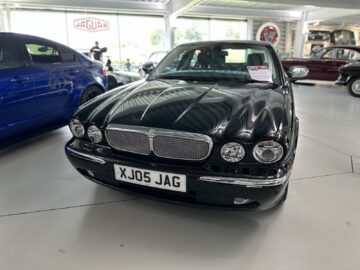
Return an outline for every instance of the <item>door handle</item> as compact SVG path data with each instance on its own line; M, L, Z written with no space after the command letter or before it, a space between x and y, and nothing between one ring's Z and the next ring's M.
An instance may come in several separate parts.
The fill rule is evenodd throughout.
M81 72L79 71L81 70L72 70L68 73L71 75L75 75Z
M16 83L20 83L25 82L30 80L30 77L12 77L14 78L10 79L10 82Z

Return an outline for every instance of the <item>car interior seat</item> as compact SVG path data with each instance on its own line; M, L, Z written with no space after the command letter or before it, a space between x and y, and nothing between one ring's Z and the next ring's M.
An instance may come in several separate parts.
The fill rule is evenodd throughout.
M247 58L247 66L263 66L265 58L263 53L251 53L253 54L249 54Z

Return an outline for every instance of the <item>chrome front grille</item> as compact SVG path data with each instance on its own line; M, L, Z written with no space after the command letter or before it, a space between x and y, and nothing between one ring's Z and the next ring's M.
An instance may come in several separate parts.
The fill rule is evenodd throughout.
M202 160L208 157L212 149L213 142L210 137L201 134L185 132L181 132L169 130L153 128L111 124L106 128L106 137L110 146L117 150L141 154L148 155L152 152L159 157L184 160Z
M151 152L148 136L144 133L136 131L128 130L121 130L109 128L106 131L106 137L110 146L118 150L136 153L140 154L149 155Z

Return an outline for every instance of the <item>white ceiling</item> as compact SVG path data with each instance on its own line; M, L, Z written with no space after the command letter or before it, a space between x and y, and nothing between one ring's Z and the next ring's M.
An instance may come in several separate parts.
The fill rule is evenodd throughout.
M296 20L300 18L303 10L311 13L309 17L317 19L318 16L321 20L328 20L337 23L356 23L360 22L360 0L275 0L254 0L248 1L242 0L0 0L0 4L4 3L12 7L23 8L31 7L40 8L75 9L73 10L84 9L90 11L127 12L143 14L164 15L168 13L172 6L182 4L189 7L180 11L178 15L184 15L220 17L255 17L280 19L289 20ZM342 8L342 10L334 8Z

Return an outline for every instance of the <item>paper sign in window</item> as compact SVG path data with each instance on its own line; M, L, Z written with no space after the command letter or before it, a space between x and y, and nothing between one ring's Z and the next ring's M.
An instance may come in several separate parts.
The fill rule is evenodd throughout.
M267 66L247 66L247 68L251 77L251 79L261 81L265 81L272 82L272 75Z

